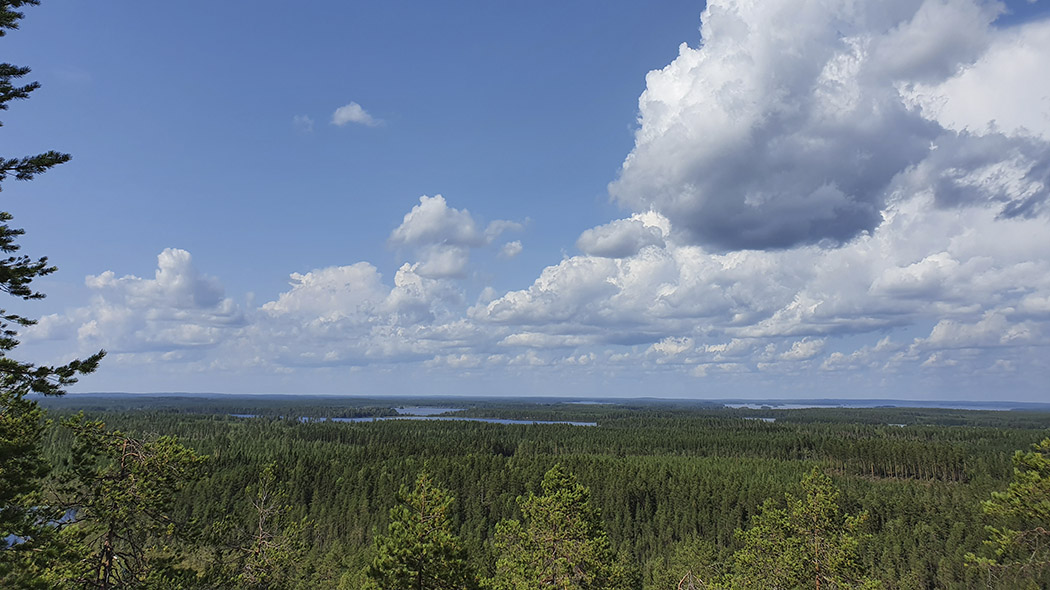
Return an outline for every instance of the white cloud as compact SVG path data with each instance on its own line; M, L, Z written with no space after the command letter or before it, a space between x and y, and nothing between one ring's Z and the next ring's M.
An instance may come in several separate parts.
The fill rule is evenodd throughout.
M778 364L814 360L826 370L893 365L918 370L924 359L919 348L909 355L885 342L858 355L834 351L823 356L829 337L856 337L923 324L941 318L945 322L921 348L944 347L947 334L996 333L1004 346L1046 346L1048 338L1045 296L1050 293L1050 243L1041 237L1048 229L1046 220L1038 217L1003 219L989 206L947 210L931 206L934 197L924 193L888 206L882 223L871 232L836 250L811 246L775 251L751 250L718 255L672 239L662 248L653 246L621 259L582 255L568 258L544 270L530 287L475 304L469 316L484 326L527 326L530 333L586 336L590 343L609 345L649 344L647 351L668 356L695 349L693 362L733 365L733 370L779 371ZM1009 359L1022 366L1032 358ZM644 363L645 356L635 352L636 363Z
M224 295L224 291L217 279L200 274L194 267L191 255L185 250L169 248L158 254L158 267L152 280L129 275L118 278L112 271L86 277L85 284L96 294L91 304L70 314L67 320L77 325L77 336L87 349L102 347L118 352L131 352L215 346L245 325L245 317L240 307Z
M778 355L778 360L793 361L799 361L808 360L814 358L824 349L825 339L802 339L792 343L790 349Z
M464 342L476 339L473 327L459 320L453 310L463 305L462 292L446 281L428 278L417 273L417 265L404 264L394 275L393 287L385 284L378 270L370 263L360 262L352 265L319 269L303 274L292 274L292 288L259 308L265 315L253 324L250 335L262 356L282 365L299 366L339 366L427 359L440 352L462 348Z
M514 241L508 242L503 245L500 250L500 256L504 258L513 258L520 254L523 250L522 241L516 240Z
M616 220L607 224L586 230L581 235L577 241L576 246L586 254L611 258L623 258L633 255L646 246L664 246L664 234L663 227L667 221L655 213L648 216L636 215L628 219Z
M21 335L23 341L30 342L44 340L60 340L75 335L76 331L76 322L71 318L67 316L59 314L48 314L38 319L35 324L24 329Z
M677 356L694 349L694 339L686 337L667 337L649 346L649 351L668 356Z
M358 124L371 127L375 127L381 125L382 121L375 118L366 111L359 103L353 101L345 105L337 108L332 115L331 124L338 126L343 126L349 123Z
M262 305L261 309L274 315L314 316L326 320L350 318L360 322L368 322L389 293L389 289L382 284L380 275L374 266L364 261L352 265L319 269L304 274L294 273L290 275L291 289L283 293L275 300Z
M915 84L904 89L905 99L922 109L924 115L951 129L982 134L994 129L1013 135L1024 133L1050 138L1050 79L1044 74L1047 56L1050 52L1050 20L1041 20L994 33L991 46L973 65L964 69L957 75L938 84Z
M450 208L442 195L431 197L425 195L420 197L418 205L414 206L410 212L405 215L401 224L391 233L390 240L395 243L409 245L423 245L439 243L445 243L458 246L474 247L483 245L486 240L469 211Z
M918 84L939 84L976 61L995 39L990 26L1000 6L965 0L859 3L842 0L803 3L795 0L710 1L702 16L702 44L694 49L683 44L677 59L662 70L649 72L646 90L639 100L639 124L635 146L609 190L618 202L639 211L654 208L671 220L686 241L717 250L785 248L809 244L838 246L879 225L886 205L901 193L934 190L938 207L993 200L1003 203L1004 216L1036 214L1047 198L1046 172L1050 158L1045 144L1001 136L981 138L945 129L902 97L903 90ZM1018 182L1027 183L1028 196L1010 192ZM910 174L919 165L924 174ZM1015 181L999 177L1014 174Z
M508 335L499 342L501 346L506 346L545 349L571 347L576 347L592 343L593 339L578 335L563 335L532 332L522 332Z
M521 224L503 220L492 221L483 231L468 210L451 208L440 194L433 197L424 195L393 231L388 240L391 245L413 248L419 262L416 272L422 276L433 278L458 278L464 276L470 259L470 250L487 246L504 231L521 229Z

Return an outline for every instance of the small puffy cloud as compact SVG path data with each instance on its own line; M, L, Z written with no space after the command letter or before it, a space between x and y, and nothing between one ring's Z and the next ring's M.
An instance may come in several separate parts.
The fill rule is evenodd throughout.
M513 258L520 254L523 250L522 242L516 239L515 241L507 242L501 247L499 255L504 258Z
M694 347L694 339L687 337L667 337L653 344L649 347L649 351L667 356L677 356L686 352L692 351Z
M425 195L420 197L418 205L405 215L400 225L393 230L388 240L391 245L413 249L418 259L417 273L428 278L458 278L465 275L470 256L470 250L487 246L504 231L520 229L521 224L502 220L493 221L483 230L468 210L450 207L441 195L430 197Z
M950 278L958 273L959 264L946 251L930 255L915 263L902 267L888 267L872 284L872 291L899 297L912 297L922 299L931 299L941 295Z
M442 195L431 197L425 195L420 197L419 204L413 207L404 217L401 224L392 232L389 239L394 244L416 246L440 243L468 247L477 247L485 244L487 240L484 232L480 231L470 211L450 208Z
M263 304L260 309L275 318L285 318L297 322L326 327L337 324L343 329L353 326L386 326L431 323L439 316L448 316L446 306L460 302L462 294L446 282L425 277L417 272L418 265L403 264L395 274L393 287L386 285L378 271L371 263L361 262L350 265L317 269L304 274L296 273L291 274L291 289L279 295L276 300Z
M353 101L345 105L340 107L335 110L332 116L331 123L337 126L343 126L349 123L358 124L371 127L379 126L382 122L371 115L359 104Z
M610 258L625 258L633 255L646 246L664 247L664 231L660 225L651 223L647 224L645 216L635 215L628 219L621 219L584 231L576 242L576 246L585 254ZM658 217L655 213L648 217Z
M790 361L799 361L808 360L813 358L822 352L825 343L824 339L802 339L792 343L790 349L782 353L778 356L779 360Z

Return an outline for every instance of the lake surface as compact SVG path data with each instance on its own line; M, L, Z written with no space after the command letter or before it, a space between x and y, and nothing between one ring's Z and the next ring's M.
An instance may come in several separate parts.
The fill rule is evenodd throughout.
M441 407L429 406L405 406L392 408L399 414L409 416L431 416L453 412L462 411L462 408Z
M727 403L723 405L728 408L739 409L750 409L754 410L765 409L785 410L796 409L825 408L856 407L871 407L869 406L856 406L824 404L796 404L792 403L776 404L764 403Z
M313 421L322 422L328 421L350 423L395 420L425 420L448 421L470 421L500 424L564 424L576 426L597 426L597 422L559 421L522 420L487 418L439 416L435 415L414 415L404 414L397 416L342 418L337 417L333 418L322 417L318 418L302 416L298 419L302 422L309 422ZM236 418L258 418L257 414L227 414ZM435 413L444 413L448 411L456 411L456 409L441 408L442 412Z
M498 424L564 424L576 426L597 426L597 422L557 421L522 420L468 417L439 416L417 415L403 415L399 416L372 417L352 418L330 418L329 420L337 422L363 422L393 420L425 420L448 421L467 421L484 422Z

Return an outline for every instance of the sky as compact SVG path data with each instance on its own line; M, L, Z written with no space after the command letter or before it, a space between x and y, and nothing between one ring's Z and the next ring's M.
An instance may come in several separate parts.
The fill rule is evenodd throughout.
M71 391L482 395L705 398L863 398L1048 401L1050 394L1050 7L1046 1L888 0L585 1L568 3L459 2L123 4L44 0L2 43L5 61L31 67L42 88L1 114L5 157L61 149L74 159L27 183L5 182L2 205L25 230L23 253L47 257L61 270L37 282L47 299L5 305L40 322L21 332L17 358L53 364L106 349L103 366Z

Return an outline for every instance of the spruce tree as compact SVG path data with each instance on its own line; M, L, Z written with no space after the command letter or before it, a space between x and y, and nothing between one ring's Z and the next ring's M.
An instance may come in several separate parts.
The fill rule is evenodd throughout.
M18 345L18 329L33 325L32 319L0 309L0 585L18 570L26 571L26 564L15 565L29 557L40 554L47 530L41 526L48 518L39 498L39 480L49 469L41 455L40 444L45 423L43 412L30 394L59 395L81 375L95 370L104 353L100 352L88 358L57 366L39 365L14 359L9 355ZM45 296L33 288L32 282L57 270L45 257L35 258L19 253L18 239L25 231L11 226L12 214L0 210L0 249L5 257L0 259L0 290L23 300L41 299ZM0 154L0 183L9 178L26 181L71 158L67 155L53 150L35 155L10 157ZM27 67L0 62L0 110L7 110L11 102L27 98L40 85L35 82L24 83L21 79L31 71ZM22 7L39 4L39 0L0 0L0 37L17 28L23 16Z

